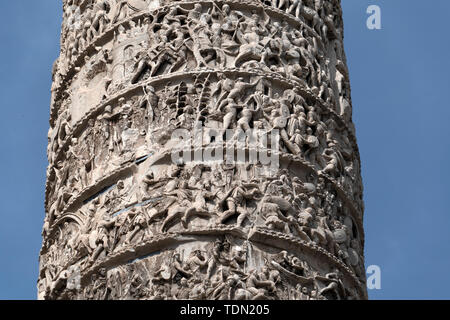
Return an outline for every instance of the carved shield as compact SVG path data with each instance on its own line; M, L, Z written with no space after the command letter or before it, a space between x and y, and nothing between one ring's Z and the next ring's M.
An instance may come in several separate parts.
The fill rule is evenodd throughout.
M285 117L278 117L274 119L274 128L282 129L286 127L287 123L287 118Z
M282 105L280 108L280 113L282 117L289 118L290 116L290 111L287 105Z
M350 263L352 266L356 266L359 262L359 258L357 252L352 248L351 247L348 251Z
M345 242L347 238L346 232L342 229L338 229L333 232L334 237L336 242L340 244Z

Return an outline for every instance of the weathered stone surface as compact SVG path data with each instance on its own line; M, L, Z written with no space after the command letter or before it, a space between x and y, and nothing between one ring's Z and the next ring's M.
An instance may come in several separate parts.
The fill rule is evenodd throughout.
M61 56L54 64L48 154L49 163L45 205L47 213L44 225L38 289L40 299L365 299L364 245L362 187L359 156L351 114L350 86L343 47L343 31L341 7L338 0L258 0L180 1L152 0L66 0L64 4L64 17L61 38ZM270 154L279 158L276 169L260 162L237 162L230 165L220 160L174 162L172 157L175 144L171 138L177 129L193 131L199 124L208 140L188 150L194 154L220 146L227 150L232 147L219 140L210 142L212 131L224 135L226 129L239 130L259 129L263 136L278 131L280 143L270 146ZM246 155L261 147L244 140L243 151Z

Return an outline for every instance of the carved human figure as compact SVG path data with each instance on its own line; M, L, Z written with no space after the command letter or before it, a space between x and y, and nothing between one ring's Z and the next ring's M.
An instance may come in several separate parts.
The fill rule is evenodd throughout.
M235 215L238 215L237 220L237 226L241 227L245 219L249 217L249 210L246 204L247 200L254 200L257 196L261 194L258 186L252 185L237 184L230 189L230 190L221 201L219 205L222 206L226 203L228 210L224 211L219 217L218 222L222 224L226 222L230 218Z
M207 208L206 201L215 197L217 193L214 193L207 190L203 187L206 187L206 184L201 185L199 190L194 191L194 198L192 203L185 212L181 220L182 224L186 229L190 216L198 216L208 218L210 218L212 215Z

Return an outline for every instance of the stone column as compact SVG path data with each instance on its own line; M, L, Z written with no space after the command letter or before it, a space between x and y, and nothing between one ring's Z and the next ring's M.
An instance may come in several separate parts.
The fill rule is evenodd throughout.
M39 299L367 299L364 259L363 205L359 155L352 119L350 88L343 43L342 13L339 0L261 0L177 1L155 0L66 0L64 4L64 17L61 36L61 54L54 66L49 137L45 219L38 285Z

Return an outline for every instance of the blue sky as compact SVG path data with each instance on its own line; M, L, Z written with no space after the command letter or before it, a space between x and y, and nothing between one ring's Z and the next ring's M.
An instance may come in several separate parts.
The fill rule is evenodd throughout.
M366 265L379 265L382 271L382 289L368 291L371 299L449 299L450 269L449 195L450 161L450 104L448 99L450 66L448 55L450 44L447 21L450 13L450 2L446 0L419 1L415 0L343 0L345 31L345 46L351 78L354 118L361 155L365 194ZM39 249L41 245L41 231L44 215L43 207L46 166L46 154L52 63L58 55L61 17L60 0L15 0L0 2L0 10L3 14L0 24L1 61L0 84L1 129L0 140L0 165L2 172L0 187L0 299L35 299ZM373 4L380 5L382 12L382 30L370 30L366 29L367 7Z

